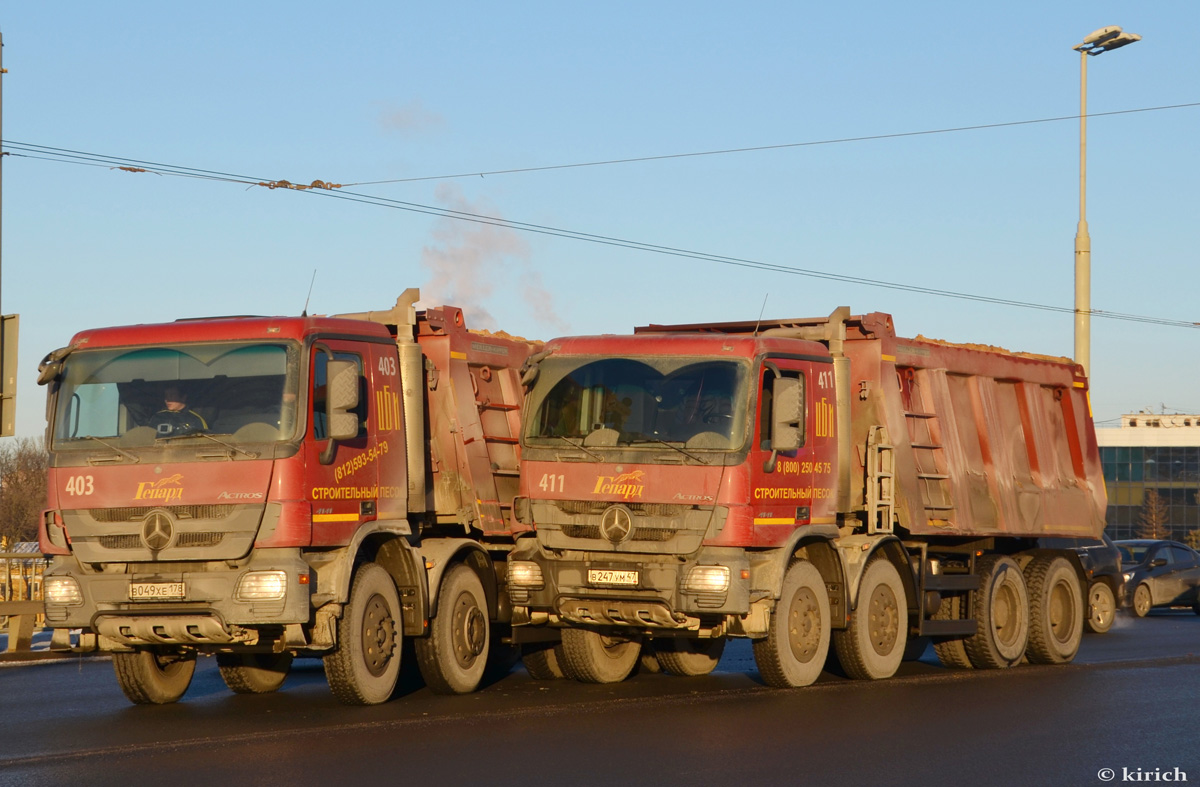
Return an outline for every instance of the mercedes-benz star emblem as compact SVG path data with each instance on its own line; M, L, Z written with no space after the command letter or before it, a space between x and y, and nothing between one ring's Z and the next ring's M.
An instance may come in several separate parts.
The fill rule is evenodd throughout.
M600 529L601 535L615 545L625 542L631 537L633 530L632 514L627 507L619 505L613 505L606 509L601 517Z
M169 515L162 511L154 511L145 519L142 529L142 540L149 549L156 552L165 549L173 541L173 524Z

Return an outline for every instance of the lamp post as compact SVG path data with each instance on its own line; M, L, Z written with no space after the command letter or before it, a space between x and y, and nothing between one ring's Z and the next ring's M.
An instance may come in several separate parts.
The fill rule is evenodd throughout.
M1085 373L1090 373L1090 288L1091 270L1090 257L1091 251L1086 214L1086 112L1087 58L1142 40L1140 35L1123 32L1119 26L1108 26L1095 31L1073 48L1081 53L1080 163L1080 202L1079 219L1075 241L1075 293L1074 360L1084 368Z

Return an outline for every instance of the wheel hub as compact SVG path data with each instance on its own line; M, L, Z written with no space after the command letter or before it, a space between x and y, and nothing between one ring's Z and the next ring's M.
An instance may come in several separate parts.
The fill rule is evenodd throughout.
M483 613L475 603L473 596L464 592L457 600L454 607L452 625L453 648L456 659L461 666L469 668L484 651L485 647L488 622Z
M806 587L798 589L792 598L788 608L788 643L793 656L798 662L805 663L811 661L817 651L821 636L820 623L820 612L816 597L812 590Z
M387 603L380 595L373 595L365 606L362 624L362 642L365 665L372 675L379 676L384 673L394 653L396 646L396 626Z
M868 611L868 635L872 646L876 653L884 657L892 653L899 635L900 616L897 600L891 588L881 584L875 588L870 599Z

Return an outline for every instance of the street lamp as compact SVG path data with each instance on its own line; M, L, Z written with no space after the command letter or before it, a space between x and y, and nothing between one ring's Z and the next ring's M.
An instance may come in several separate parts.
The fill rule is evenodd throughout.
M1075 311L1074 360L1084 368L1085 373L1090 372L1090 239L1086 219L1085 202L1086 180L1086 124L1087 114L1086 103L1087 61L1089 56L1095 56L1141 40L1141 35L1123 32L1119 26L1108 26L1095 31L1073 48L1081 53L1080 165L1080 206L1079 219L1075 241Z

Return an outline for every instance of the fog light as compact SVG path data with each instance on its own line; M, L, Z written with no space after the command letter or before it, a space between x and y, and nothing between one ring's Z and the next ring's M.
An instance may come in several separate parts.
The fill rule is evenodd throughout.
M259 600L279 600L284 598L286 594L287 578L286 571L255 571L243 575L238 584L235 594L235 598L242 601Z
M730 584L730 569L725 566L694 566L689 572L682 586L684 592L696 594L723 594L728 591Z
M46 603L60 605L81 605L83 601L82 593L78 582L72 577L47 577L44 581L43 590Z
M507 576L508 583L511 587L524 588L534 590L542 589L544 585L544 579L541 568L537 563L525 561L514 561L509 564Z

